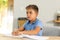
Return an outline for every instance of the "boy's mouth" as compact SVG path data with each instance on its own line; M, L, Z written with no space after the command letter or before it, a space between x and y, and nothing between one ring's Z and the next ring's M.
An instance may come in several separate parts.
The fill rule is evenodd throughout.
M30 19L30 17L27 17L27 19Z
M29 18L31 17L26 17Z

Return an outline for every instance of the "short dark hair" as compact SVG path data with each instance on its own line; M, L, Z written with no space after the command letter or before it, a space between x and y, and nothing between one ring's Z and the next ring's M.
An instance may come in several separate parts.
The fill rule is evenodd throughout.
M37 6L35 5L29 5L25 8L27 9L31 9L30 8L36 11L37 13L39 11Z

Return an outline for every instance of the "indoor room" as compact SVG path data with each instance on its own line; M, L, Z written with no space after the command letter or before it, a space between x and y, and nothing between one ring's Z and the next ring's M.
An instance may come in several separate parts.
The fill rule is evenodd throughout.
M1 37L0 35L1 40L6 40L4 39L9 40L7 39L14 40L26 40L24 39L29 40L41 40L39 39L44 40L60 40L60 0L0 0L0 33ZM35 15L34 13L39 13Z

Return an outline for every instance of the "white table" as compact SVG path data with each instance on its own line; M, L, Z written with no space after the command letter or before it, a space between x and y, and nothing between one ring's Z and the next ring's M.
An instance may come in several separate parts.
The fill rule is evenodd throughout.
M3 35L0 34L0 40L30 40L26 38L17 38L7 37ZM45 37L50 37L46 40L60 40L60 37L55 36L57 37L49 36L42 36L42 38Z

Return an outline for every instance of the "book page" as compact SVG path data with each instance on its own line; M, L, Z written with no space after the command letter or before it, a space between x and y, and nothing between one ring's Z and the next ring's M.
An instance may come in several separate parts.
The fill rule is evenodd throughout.
M5 34L5 36L9 37L20 38L25 38L35 40L47 40L49 37L40 36L30 35L23 34L18 36L14 36L11 34Z

